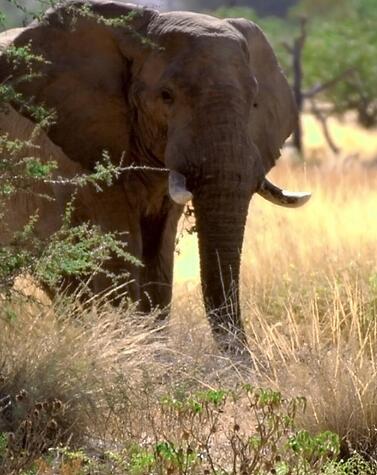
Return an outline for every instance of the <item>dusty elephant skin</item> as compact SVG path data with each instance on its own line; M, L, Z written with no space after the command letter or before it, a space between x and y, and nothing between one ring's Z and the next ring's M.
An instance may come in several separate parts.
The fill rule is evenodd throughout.
M58 120L48 133L52 142L61 148L67 159L85 170L91 170L106 149L116 164L124 154L124 165L133 164L171 170L169 197L168 174L145 170L125 172L119 181L100 194L92 194L83 208L80 219L93 221L107 231L126 231L130 252L144 263L143 269L130 268L135 281L132 297L141 301L141 308L148 311L149 305L167 307L171 300L174 244L177 224L185 202L193 196L199 240L202 286L207 313L216 339L222 346L229 331L241 342L245 340L239 309L239 269L244 230L248 207L252 194L259 191L266 198L287 206L297 206L307 200L307 195L284 194L285 203L280 190L263 179L279 156L281 146L294 127L296 112L290 89L271 48L262 31L253 23L242 19L220 20L206 15L183 12L159 13L154 10L114 1L73 2L47 12L43 20L14 33L16 47L30 43L35 52L49 60L42 68L40 77L18 85L17 90L56 110ZM10 77L16 80L23 70L13 68L3 55L0 59L0 82ZM126 24L103 21L131 14L131 18ZM115 260L110 264L114 272L125 265ZM77 11L85 3L87 14ZM101 281L98 290L110 283Z

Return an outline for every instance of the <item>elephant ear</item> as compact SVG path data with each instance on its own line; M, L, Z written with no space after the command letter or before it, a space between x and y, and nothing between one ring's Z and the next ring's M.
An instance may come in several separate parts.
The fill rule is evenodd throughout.
M251 112L250 125L250 132L253 139L258 148L264 163L266 175L280 155L280 150L285 140L292 132L297 122L297 112L293 94L285 76L280 67L272 48L263 32L257 25L250 21L242 19L229 19L228 22L242 33L246 39L249 53L251 71L256 78L260 88Z
M30 47L33 54L43 57L45 62L33 61L33 72L37 72L38 76L26 81L21 79L27 71L25 65L19 66L4 53L0 58L0 83L10 79L17 91L32 100L34 104L43 105L56 113L55 124L49 129L48 134L55 144L60 146L69 157L90 171L101 158L105 149L116 164L129 149L132 112L128 100L128 89L132 75L132 70L146 53L147 48L144 40L149 22L159 14L153 10L143 8L117 1L87 0L64 3L61 7L49 10L40 22L34 22L18 34L12 43L17 47ZM21 111L28 115L26 110Z

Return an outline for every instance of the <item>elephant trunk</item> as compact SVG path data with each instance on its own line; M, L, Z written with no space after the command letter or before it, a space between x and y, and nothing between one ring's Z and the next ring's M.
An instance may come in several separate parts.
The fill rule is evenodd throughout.
M193 132L191 146L176 148L186 158L182 165L173 162L179 155L175 154L169 164L172 171L169 182L170 195L176 202L182 203L192 192L199 246L202 289L206 311L215 339L222 350L237 350L245 346L246 340L241 318L239 295L239 283L241 254L246 220L251 196L258 188L264 175L258 154L250 140L241 112L241 105L231 100L225 105L221 96L218 102L206 106L202 121ZM224 115L223 110L227 110L228 114Z
M252 189L252 181L250 166L252 162L248 154L244 153L240 156L240 149L236 158L233 153L234 145L221 161L217 155L216 160L209 159L207 166L203 167L200 184L194 191L193 203L195 212L199 244L202 289L206 310L212 329L215 338L220 347L225 350L243 347L247 343L241 319L239 296L239 285L240 263L244 231ZM225 164L226 169L216 170L220 163Z
M239 298L239 285L240 261L245 224L250 196L235 196L236 191L223 193L215 198L216 190L207 190L204 196L194 197L194 204L199 244L202 289L207 313L215 338L221 347L228 346L236 346L232 343L244 343L245 337L241 317Z

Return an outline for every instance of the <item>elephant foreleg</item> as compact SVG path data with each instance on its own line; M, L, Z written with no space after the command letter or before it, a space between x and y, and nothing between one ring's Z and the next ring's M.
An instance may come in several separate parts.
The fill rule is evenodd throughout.
M78 196L78 204L75 210L74 218L77 225L88 221L93 224L99 226L103 232L117 233L118 239L127 244L127 251L134 257L140 261L142 260L142 240L137 208L127 201L127 196L121 184L115 184L99 192L87 186ZM125 296L136 302L140 300L140 279L141 267L114 254L106 263L105 268L106 272L95 275L91 283L91 290L98 294L109 292L109 297L112 303L118 305Z
M158 320L165 320L169 314L169 308L172 296L173 270L174 251L177 227L178 222L184 207L175 204L166 196L161 212L157 215L144 217L141 224L142 234L143 251L142 255L143 267L140 280L141 302L141 310L147 312L157 307L161 309Z

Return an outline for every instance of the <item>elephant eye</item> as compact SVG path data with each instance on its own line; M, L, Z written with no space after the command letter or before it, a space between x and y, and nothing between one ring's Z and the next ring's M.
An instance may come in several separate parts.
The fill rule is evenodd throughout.
M172 92L168 89L162 89L161 92L161 98L164 103L169 105L173 104L174 100L174 98Z

